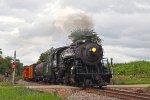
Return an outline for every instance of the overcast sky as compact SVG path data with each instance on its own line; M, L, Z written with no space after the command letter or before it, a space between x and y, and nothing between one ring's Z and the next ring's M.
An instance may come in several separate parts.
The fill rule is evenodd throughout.
M74 27L73 25L75 24L80 26L85 25L81 23L82 21L86 23L91 25L101 38L103 39L104 57L114 58L114 62L127 62L137 60L150 60L150 0L0 0L0 48L2 48L3 56L12 56L15 49L17 52L17 58L21 60L25 64L23 65L31 64L37 61L41 53L45 51L51 47L58 47L70 44L70 41L67 37L70 33L70 30ZM88 20L88 22L85 21Z

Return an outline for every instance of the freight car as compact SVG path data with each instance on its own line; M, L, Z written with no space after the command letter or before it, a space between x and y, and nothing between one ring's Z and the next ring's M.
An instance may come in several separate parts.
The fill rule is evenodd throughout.
M23 79L26 80L35 80L35 70L36 64L33 64L29 66L24 66L23 73Z
M23 79L25 80L29 79L28 78L29 69L28 66L24 66L23 73Z
M105 84L109 83L112 76L111 71L111 66L108 61L108 59L104 59L103 56L103 51L102 46L98 44L91 41L91 37L89 36L88 35L87 40L83 41L78 41L74 43L73 42L70 46L66 46L55 49L53 53L50 55L49 56L46 62L43 62L37 65L34 66L36 67L31 69L34 69L31 73L33 73L33 80L47 82L55 84L62 84L78 86L86 87L89 86L97 86L101 87L107 85ZM28 69L29 73L30 73L30 69L29 71ZM26 69L25 67L25 69L24 72Z

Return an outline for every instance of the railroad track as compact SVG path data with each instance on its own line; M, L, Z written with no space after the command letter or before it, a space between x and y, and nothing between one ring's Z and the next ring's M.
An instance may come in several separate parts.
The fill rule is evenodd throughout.
M120 90L107 88L101 88L103 89L95 88L87 88L84 90L82 90L88 93L92 93L100 95L111 96L109 97L114 97L126 100L150 100L150 94L142 93L133 92L124 90ZM40 86L45 85L47 84L38 83ZM33 81L32 83L34 83Z
M133 92L122 90L110 89L108 88L100 89L91 88L89 89L84 90L89 93L94 93L99 95L103 95L113 97L119 98L125 100L150 100L150 94L141 93Z

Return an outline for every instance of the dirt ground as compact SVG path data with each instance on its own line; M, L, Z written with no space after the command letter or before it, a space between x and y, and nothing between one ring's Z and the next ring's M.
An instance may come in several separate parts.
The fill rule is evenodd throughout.
M68 86L58 85L53 85L42 83L29 82L22 80L20 80L16 82L18 85L24 86L33 90L39 91L42 92L46 92L50 93L52 92L57 94L65 99L70 96L74 94L82 91L82 89L77 87ZM128 85L120 86L114 85L114 88L113 85L108 85L108 88L112 88L117 89L130 91L134 92L145 93L149 93L150 95L150 90L144 88L150 85L146 85L142 84L144 85Z
M62 97L64 98L62 99L66 98L74 93L75 93L81 90L80 88L76 87L67 86L59 85L53 85L42 83L29 82L22 80L20 80L16 82L18 85L24 86L33 90L40 91L40 92L55 93Z

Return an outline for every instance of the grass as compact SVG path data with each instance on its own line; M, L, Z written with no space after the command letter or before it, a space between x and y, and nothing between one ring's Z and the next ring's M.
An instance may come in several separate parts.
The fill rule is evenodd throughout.
M117 84L150 84L150 62L146 61L137 61L128 63L120 64L115 64L114 69L114 83Z
M150 90L150 86L149 85L146 89Z
M61 100L61 98L57 95L53 93L43 93L31 90L27 88L23 87L12 86L11 83L1 83L0 86L0 100Z
M128 75L136 76L141 75L139 76L148 77L150 76L150 62L146 61L136 61L134 62L119 64L115 64L114 69L116 75L123 75L130 76Z
M115 76L114 79L114 84L121 85L135 84L150 84L150 78L146 78L136 77L126 76L120 75L122 76Z
M5 86L15 86L10 82L0 82L0 87Z

